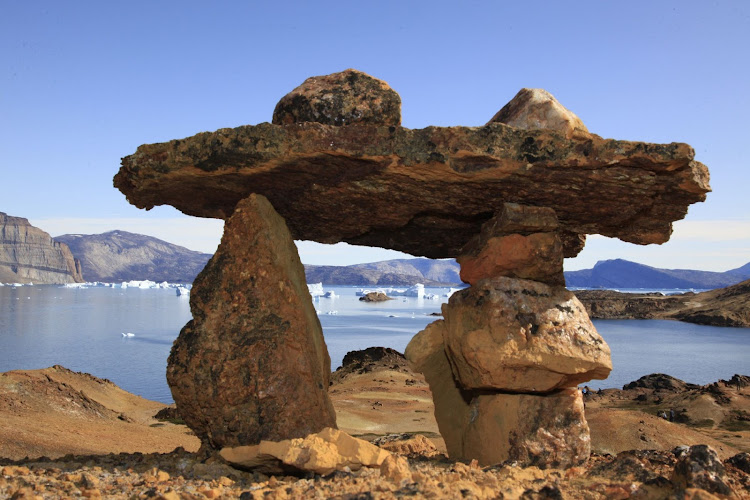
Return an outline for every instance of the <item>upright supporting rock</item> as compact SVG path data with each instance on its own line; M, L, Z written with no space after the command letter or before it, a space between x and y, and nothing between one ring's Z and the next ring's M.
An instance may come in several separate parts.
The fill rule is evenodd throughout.
M191 308L194 319L184 327L173 347L168 363L167 378L181 416L201 440L205 450L257 444L262 440L276 441L306 436L327 427L335 427L335 414L328 395L330 361L319 322L306 286L304 273L296 248L283 220L263 196L252 195L241 202L226 224L220 247L196 280L191 295Z
M443 310L444 319L431 324L411 341L406 350L407 358L415 370L424 373L433 395L436 419L450 456L455 459L476 459L485 465L514 460L522 464L543 467L566 467L582 463L590 454L589 430L584 416L582 397L575 384L595 378L606 378L611 369L609 349L593 327L582 306L572 293L561 287L551 287L537 282L500 277L482 280L476 285L454 294Z

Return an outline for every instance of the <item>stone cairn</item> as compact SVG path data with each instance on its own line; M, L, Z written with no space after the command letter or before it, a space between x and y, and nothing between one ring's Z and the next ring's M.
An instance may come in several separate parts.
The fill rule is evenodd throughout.
M330 362L293 239L371 245L434 258L458 258L462 280L472 286L454 294L443 308L443 317L415 336L405 352L413 368L425 374L433 395L436 418L451 457L489 464L510 460L527 465L566 467L583 462L590 453L589 433L577 384L607 377L611 369L610 352L575 296L564 288L563 258L575 256L584 246L586 234L600 234L639 244L664 243L671 235L671 223L685 216L689 205L706 199L709 173L686 144L650 144L604 139L588 131L581 120L541 89L523 89L483 127L429 127L415 131L400 126L400 98L386 83L354 70L309 79L278 102L271 123L220 130L159 144L144 145L125 159L114 183L140 209L168 203L187 214L226 220L221 247L195 281L190 301L194 319L184 327L168 358L168 380L181 415L200 438L205 451L301 437L336 424L328 393Z

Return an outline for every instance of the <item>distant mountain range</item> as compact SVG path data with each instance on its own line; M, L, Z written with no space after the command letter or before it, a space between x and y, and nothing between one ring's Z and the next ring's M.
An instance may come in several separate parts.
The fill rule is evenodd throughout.
M566 283L568 287L617 289L628 288L663 289L707 289L724 288L750 278L750 263L739 268L723 272L718 272L678 269L660 269L621 259L598 261L592 269L565 272Z
M191 283L210 258L212 254L201 253L148 236L118 230L96 235L68 234L56 237L55 241L66 244L76 261L73 272L80 272L86 281L114 282L136 280L146 280ZM680 269L661 269L620 259L599 261L592 269L565 272L567 287L617 289L631 288L660 289L709 289L722 288L750 279L750 264L724 272L716 272ZM305 265L307 283L321 282L327 285L393 285L402 286L422 283L427 286L443 286L461 284L459 266L454 259L436 260L424 258L391 260L346 266ZM20 241L18 248L9 240L3 243L15 252L22 252L24 247ZM35 276L35 282L44 282L41 276ZM14 274L13 280L21 279ZM1 281L12 281L7 277Z
M306 278L308 283L314 283L321 282L327 285L394 285L401 286L421 283L427 286L442 286L462 283L459 276L460 267L454 259L436 260L424 258L391 260L346 266L327 266L305 265Z
M87 281L114 282L138 280L166 281L180 283L191 283L211 258L211 254L201 253L148 236L118 230L94 235L68 234L56 237L55 240L67 244L74 256L80 261L83 278Z

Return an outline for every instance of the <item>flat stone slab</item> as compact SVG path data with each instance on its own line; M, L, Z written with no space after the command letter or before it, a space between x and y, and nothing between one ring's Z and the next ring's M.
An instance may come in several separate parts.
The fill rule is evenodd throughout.
M189 215L226 219L232 214L238 202L254 192L266 196L286 222L294 239L331 243L339 242L393 249L434 258L456 257L464 245L507 203L552 208L558 218L561 235L600 234L639 244L664 243L671 235L671 223L684 217L690 204L704 200L709 188L708 168L694 160L694 150L684 143L654 144L606 139L593 135L570 139L552 130L514 128L499 122L480 127L430 127L414 130L392 125L356 124L341 126L309 122L278 125L267 123L202 133L189 138L139 147L135 153L122 159L122 167L113 181L131 203L146 210L158 205L171 205Z

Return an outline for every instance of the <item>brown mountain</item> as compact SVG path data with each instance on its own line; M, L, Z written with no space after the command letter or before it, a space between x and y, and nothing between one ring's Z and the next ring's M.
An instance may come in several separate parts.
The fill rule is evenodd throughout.
M67 245L52 239L49 234L31 225L27 219L8 215L0 211L0 283L22 283L59 284L79 282L83 281L80 270L80 264L73 256Z
M117 230L95 235L67 234L54 238L69 245L72 252L81 262L84 280L89 281L114 282L136 280L166 281L184 283L191 283L209 260L211 255L195 251L148 236Z

